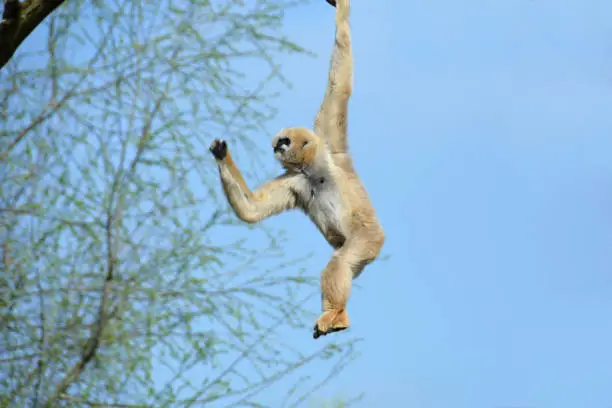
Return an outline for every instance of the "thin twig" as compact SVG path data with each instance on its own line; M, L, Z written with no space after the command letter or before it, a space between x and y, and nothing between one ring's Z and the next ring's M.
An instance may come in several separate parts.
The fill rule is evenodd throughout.
M36 389L34 397L33 407L38 407L39 401L43 387L45 366L44 357L46 346L47 337L45 327L46 323L45 314L45 305L44 296L42 293L41 277L39 272L37 279L37 288L39 291L39 304L40 312L39 310L41 324L40 329L40 354L37 363L38 376Z
M68 401L82 405L94 407L120 408L146 408L151 407L150 405L134 404L112 403L106 403L93 401L72 396L65 394L63 394L58 397L63 400Z

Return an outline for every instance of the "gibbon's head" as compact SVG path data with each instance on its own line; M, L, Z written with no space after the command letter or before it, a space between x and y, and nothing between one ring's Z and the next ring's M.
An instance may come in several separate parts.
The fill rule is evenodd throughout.
M275 156L282 166L288 169L298 169L302 167L307 166L313 162L317 156L321 148L322 144L322 139L309 129L302 127L283 128L273 139L272 144Z

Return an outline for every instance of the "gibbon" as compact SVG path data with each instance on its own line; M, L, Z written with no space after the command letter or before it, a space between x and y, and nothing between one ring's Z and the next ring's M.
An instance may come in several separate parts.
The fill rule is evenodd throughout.
M249 189L232 157L224 140L214 140L209 148L217 162L221 181L225 194L237 217L248 223L255 223L289 209L300 209L310 218L334 250L333 255L321 274L322 312L314 326L313 339L348 328L351 323L346 309L353 279L357 278L366 266L377 258L385 240L385 234L378 220L368 194L354 168L347 141L347 109L353 83L353 63L349 17L350 0L325 0L336 8L336 20L335 42L330 64L327 88L314 122L314 131L304 127L283 128L273 137L272 146L275 157L285 169L285 173L265 183L253 192Z

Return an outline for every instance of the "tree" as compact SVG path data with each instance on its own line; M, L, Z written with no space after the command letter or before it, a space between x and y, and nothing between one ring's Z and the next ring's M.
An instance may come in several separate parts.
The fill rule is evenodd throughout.
M212 137L230 138L235 154L259 168L256 133L268 134L263 126L276 113L269 100L285 82L275 61L280 53L304 53L300 47L278 34L286 8L296 5L291 0L240 2L193 0L144 1L140 0L74 1L64 3L37 28L0 73L0 391L0 406L26 407L99 406L241 406L261 404L261 392L272 385L286 406L296 406L347 365L355 355L353 339L306 351L295 350L282 334L284 328L309 327L315 316L303 308L303 297L318 296L317 276L305 277L298 259L288 258L282 251L283 233L265 226L250 226L236 221L220 192L216 171L207 150ZM320 371L323 381L290 380L309 364L324 360L333 366L330 372Z
M5 66L20 45L44 19L58 7L65 0L28 0L21 2L18 0L4 0L4 7L0 24L0 69Z

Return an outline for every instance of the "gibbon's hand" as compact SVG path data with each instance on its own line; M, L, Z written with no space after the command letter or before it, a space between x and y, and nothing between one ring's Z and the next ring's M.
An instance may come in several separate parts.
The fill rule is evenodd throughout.
M209 149L211 153L212 153L216 160L223 160L227 155L227 143L223 140L215 139L211 144Z
M331 6L336 7L336 0L326 0L328 4L333 5Z

